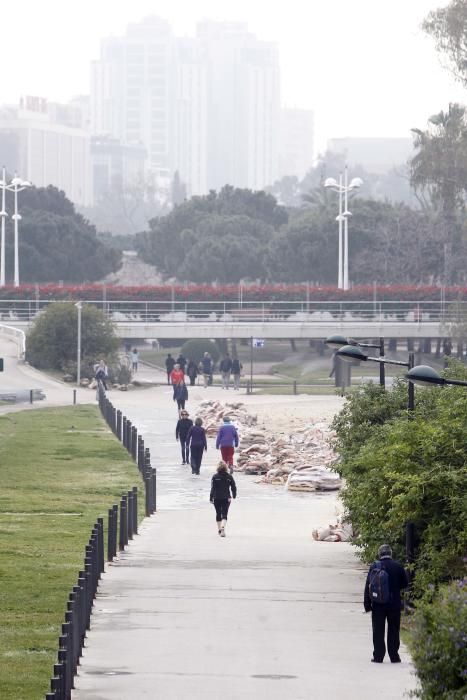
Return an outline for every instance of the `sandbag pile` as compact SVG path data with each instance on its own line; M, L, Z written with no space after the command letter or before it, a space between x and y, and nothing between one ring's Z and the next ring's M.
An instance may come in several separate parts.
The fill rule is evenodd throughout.
M237 429L241 439L247 429L257 423L257 416L248 413L241 402L231 402L223 403L213 400L205 400L200 403L195 416L202 418L204 427L208 437L215 437L223 421L223 416L228 416Z
M342 518L338 518L336 524L330 524L326 527L318 528L312 531L312 538L317 541L336 542L346 542L351 540L353 536L353 529L351 523L343 522Z

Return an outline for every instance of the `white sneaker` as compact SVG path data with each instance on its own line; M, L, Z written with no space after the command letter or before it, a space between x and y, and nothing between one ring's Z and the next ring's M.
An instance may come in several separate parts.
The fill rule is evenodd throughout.
M221 537L225 537L226 536L225 534L225 530L223 526L220 531L220 535Z

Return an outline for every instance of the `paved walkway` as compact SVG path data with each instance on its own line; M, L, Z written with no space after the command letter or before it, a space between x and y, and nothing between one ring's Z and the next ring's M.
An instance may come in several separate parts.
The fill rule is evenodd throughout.
M159 470L160 512L145 520L138 535L116 562L106 568L94 609L92 623L72 700L137 700L144 698L218 700L256 699L275 700L364 700L401 698L416 685L405 649L401 665L371 665L371 623L361 604L364 573L349 544L315 543L310 536L313 527L334 519L335 495L292 494L256 483L253 477L236 476L240 496L232 505L226 539L218 537L213 508L208 501L210 475L218 456L211 442L201 477L195 478L181 465L177 446L172 438L177 413L171 401L169 386L124 393L111 392L111 400L132 420L144 436ZM41 406L70 403L71 389L9 359L3 384L43 388L48 396ZM232 393L229 397L247 402L283 402L284 411L309 397L250 397ZM220 389L198 389L190 394L190 410L202 397L227 398ZM78 392L78 401L94 401L89 389ZM313 397L313 402L326 401L325 397Z

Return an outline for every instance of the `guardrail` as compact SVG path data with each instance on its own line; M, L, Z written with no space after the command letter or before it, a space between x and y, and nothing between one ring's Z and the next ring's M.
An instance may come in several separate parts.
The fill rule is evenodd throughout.
M138 488L135 486L120 498L119 504L115 504L108 510L107 549L105 554L105 541L104 518L97 518L88 543L85 549L84 568L79 571L76 583L69 595L64 620L59 638L57 661L54 665L50 685L50 691L45 695L46 700L71 700L71 692L74 687L74 680L82 653L87 632L90 628L92 609L101 577L105 570L105 557L109 563L117 556L117 552L123 550L138 532ZM150 450L144 446L144 440L137 434L137 430L121 412L116 410L101 389L99 393L99 405L101 413L111 429L128 451L137 464L145 486L145 511L147 517L156 511L156 469L151 467Z
M178 323L197 322L235 323L268 322L279 322L304 323L330 321L361 322L361 321L422 323L427 322L452 323L459 322L467 316L467 302L405 301L351 301L347 302L327 301L313 301L287 302L270 300L259 302L249 301L240 303L236 300L219 302L215 301L112 301L94 300L83 302L101 308L109 318L117 322L153 323L162 322ZM30 322L49 305L61 302L48 300L1 300L0 305L0 319L7 325L17 322Z

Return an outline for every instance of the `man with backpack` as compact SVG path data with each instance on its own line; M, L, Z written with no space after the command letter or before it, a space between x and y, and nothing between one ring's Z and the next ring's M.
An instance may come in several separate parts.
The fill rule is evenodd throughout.
M387 620L387 651L392 663L397 663L401 661L399 654L400 638L401 590L408 587L409 583L406 571L400 563L392 559L392 548L387 544L383 544L378 551L378 560L371 565L366 581L364 595L364 607L366 612L372 612L373 646L374 648L372 662L377 663L382 663L386 652L385 639L385 625Z

